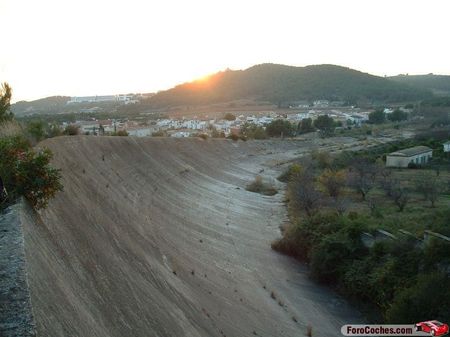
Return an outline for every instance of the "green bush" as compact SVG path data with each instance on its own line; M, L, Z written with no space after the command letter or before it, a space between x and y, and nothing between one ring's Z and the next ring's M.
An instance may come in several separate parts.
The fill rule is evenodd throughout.
M295 131L295 129L292 124L288 121L287 120L277 119L278 120L273 120L266 128L267 135L270 137L289 137L294 135Z
M60 170L51 167L49 163L52 157L50 150L46 149L35 152L24 138L20 136L14 137L7 137L0 139L0 176L2 177L10 202L14 202L18 197L23 196L28 199L35 209L45 208L50 200L57 192L62 190Z
M390 323L403 324L423 321L431 319L435 319L445 321L450 317L450 278L446 275L442 273L433 273L426 275L420 275L416 284L408 288L400 290L398 294L395 298L391 306L387 309L386 316L386 321Z
M322 239L318 245L313 247L311 254L311 273L313 277L322 282L331 283L335 283L343 272L346 264L351 257L352 251L352 242L341 232L328 235Z

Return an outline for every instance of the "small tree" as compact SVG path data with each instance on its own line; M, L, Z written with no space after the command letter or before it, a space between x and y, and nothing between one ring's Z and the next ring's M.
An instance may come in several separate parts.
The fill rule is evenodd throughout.
M408 116L408 114L398 109L397 109L392 112L392 113L387 115L387 118L392 122L398 122L402 121L407 120Z
M319 182L331 197L337 199L340 194L342 189L345 185L345 174L343 170L337 171L331 170L327 168L319 177Z
M416 187L416 191L422 194L425 200L430 201L431 207L435 208L435 203L438 199L442 188L442 185L439 179L435 176L430 176L430 177L423 175L417 179L415 183Z
M7 84L6 82L1 85L0 90L0 123L12 120L14 116L10 109L12 93L12 90L8 83Z
M288 137L293 135L294 131L294 129L292 125L289 121L280 119L276 119L278 120L273 120L266 128L267 135L270 137L284 137L284 136Z
M376 110L376 111L369 113L368 120L369 123L372 124L380 124L384 123L386 119L386 115L383 110Z
M314 177L310 174L306 172L303 172L295 176L290 187L289 196L293 201L295 206L304 211L305 211L308 216L312 216L315 212L319 206L322 198L322 194L320 192L315 186L314 181Z
M348 180L350 186L354 188L356 192L360 193L363 200L365 200L366 196L369 192L374 186L376 177L379 169L377 165L372 163L366 159L362 158L357 158L350 167Z
M312 132L315 130L313 126L312 119L310 118L305 118L300 121L297 128L299 134L303 134L305 133Z
M410 198L408 189L404 187L398 182L393 186L391 193L391 197L395 204L399 209L400 213L401 211L402 213Z
M318 129L323 133L326 135L330 135L334 132L335 124L333 118L332 118L327 115L320 115L314 122L314 127Z
M37 121L33 121L28 123L26 127L26 131L29 136L30 137L31 137L33 141L38 142L42 140L46 137L45 126L43 122L39 120Z

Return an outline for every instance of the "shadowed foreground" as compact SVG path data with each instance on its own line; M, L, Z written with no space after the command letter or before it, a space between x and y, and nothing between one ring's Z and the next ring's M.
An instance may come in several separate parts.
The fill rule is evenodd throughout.
M302 336L310 323L313 328L313 336L340 336L340 325L362 321L358 315L334 294L308 280L303 266L270 250L270 242L279 235L279 225L287 219L281 193L271 197L245 191L245 185L263 168L267 176L276 174L269 166L277 158L286 159L298 145L281 145L275 142L233 142L220 140L136 138L126 137L68 137L48 140L42 143L54 152L54 165L62 169L64 190L50 204L48 209L35 216L30 212L24 213L24 232L32 305L39 336L255 336Z

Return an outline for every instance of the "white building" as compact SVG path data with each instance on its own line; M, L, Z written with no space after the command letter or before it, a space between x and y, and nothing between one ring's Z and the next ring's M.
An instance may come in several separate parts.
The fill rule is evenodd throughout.
M444 143L443 146L443 151L446 152L450 152L450 141L448 141Z
M85 134L90 133L88 134L98 133L100 125L98 122L99 121L78 121L74 124L77 126L78 126L81 134Z
M183 138L188 137L191 135L189 132L183 131L178 131L180 132L176 132L171 135L171 137L179 138Z
M129 136L144 137L151 136L154 130L148 127L131 127L133 128L129 128L126 130Z
M82 103L86 103L105 102L110 102L115 101L117 100L115 95L106 95L102 96L89 96L71 97L71 99L65 104Z
M432 157L432 149L426 146L418 146L406 149L397 151L389 154L386 158L386 167L393 167L406 168L410 163L418 165L422 165L428 162Z

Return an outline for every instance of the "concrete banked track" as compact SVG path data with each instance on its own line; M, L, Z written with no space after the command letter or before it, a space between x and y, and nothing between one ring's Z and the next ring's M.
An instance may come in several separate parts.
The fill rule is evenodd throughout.
M287 217L281 194L272 197L246 192L245 185L263 168L266 174L276 174L267 165L278 155L285 158L294 147L276 146L277 142L234 142L222 140L178 139L140 139L128 137L69 137L47 140L42 145L54 151L54 165L62 169L64 189L39 216L25 215L24 232L32 305L39 336L231 336L302 336L310 323L314 336L340 336L341 324L360 322L359 316L334 294L308 280L305 269L302 265L271 250L269 243L279 235L279 226Z

